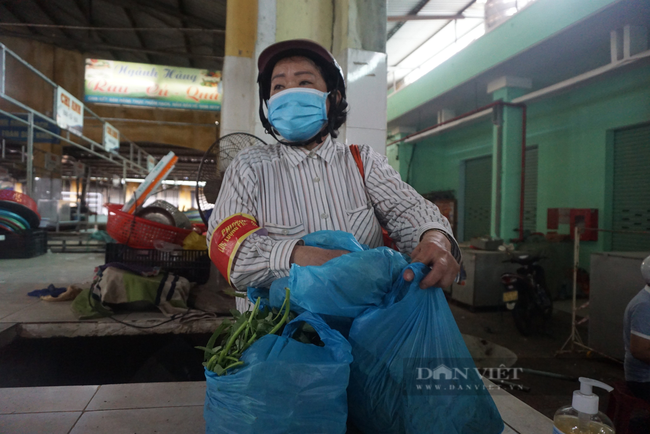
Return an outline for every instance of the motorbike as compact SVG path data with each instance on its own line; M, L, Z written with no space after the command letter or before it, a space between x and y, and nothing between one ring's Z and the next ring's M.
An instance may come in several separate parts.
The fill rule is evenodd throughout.
M504 286L503 300L507 308L512 311L516 327L523 336L528 336L532 333L537 320L541 319L544 325L552 317L553 305L551 296L546 286L544 270L538 262L545 257L537 255L516 255L512 253L512 249L502 246L498 249L508 252L509 258L505 261L521 265L515 273L503 273L500 280Z

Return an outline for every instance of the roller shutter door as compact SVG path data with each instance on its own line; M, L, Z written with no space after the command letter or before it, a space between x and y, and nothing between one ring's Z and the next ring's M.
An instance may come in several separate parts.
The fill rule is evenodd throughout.
M464 213L464 240L468 241L473 237L484 236L490 234L491 205L492 165L492 156L477 159L467 160L465 164L465 187L464 196L465 200Z
M614 132L613 220L612 229L616 230L639 231L650 231L650 125L618 130ZM650 235L615 233L612 236L612 251L650 251Z

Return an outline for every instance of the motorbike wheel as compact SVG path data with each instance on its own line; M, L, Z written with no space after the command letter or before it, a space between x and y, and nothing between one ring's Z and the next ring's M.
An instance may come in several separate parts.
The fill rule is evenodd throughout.
M542 313L542 317L545 321L549 320L552 316L553 310L553 300L550 293L545 287L544 289L548 298L549 306L545 309L543 309Z
M550 306L546 309L543 312L542 316L545 321L551 319L553 311L553 302L551 298L550 302Z
M530 335L532 330L533 304L528 300L527 296L524 296L520 290L519 298L516 303L512 312L516 327L521 334L526 337Z

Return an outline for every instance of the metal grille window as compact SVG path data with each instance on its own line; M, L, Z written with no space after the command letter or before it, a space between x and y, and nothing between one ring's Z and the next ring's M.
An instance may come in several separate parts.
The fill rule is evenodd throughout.
M612 230L639 231L650 231L650 125L623 129L614 132L613 212ZM612 251L650 251L650 236L636 234L614 233L612 237Z

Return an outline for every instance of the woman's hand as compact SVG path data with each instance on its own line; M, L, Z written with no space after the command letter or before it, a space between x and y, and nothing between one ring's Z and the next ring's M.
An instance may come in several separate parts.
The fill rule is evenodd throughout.
M334 258L335 258L351 252L344 250L331 250L314 247L304 246L300 246L296 245L293 250L290 260L291 264L296 264L302 266L319 266Z
M442 232L435 230L429 230L423 235L420 242L413 251L411 255L412 262L420 262L432 268L431 271L423 278L419 285L423 289L435 286L445 288L451 285L459 272L460 267L451 253L451 243ZM409 269L405 271L403 276L405 280L409 282L413 280L414 276L413 271Z

